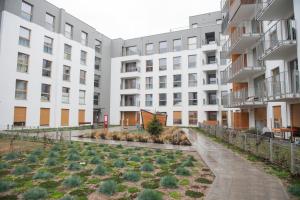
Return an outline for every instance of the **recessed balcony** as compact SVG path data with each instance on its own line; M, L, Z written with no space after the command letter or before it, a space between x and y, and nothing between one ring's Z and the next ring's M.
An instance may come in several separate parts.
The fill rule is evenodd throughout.
M256 4L256 0L232 0L230 1L229 10L229 23L235 25L237 25L241 23L242 21L246 21L250 19L255 13Z
M257 20L268 21L273 21L283 19L285 19L287 14L289 14L293 9L293 0L261 0L256 2L256 16Z

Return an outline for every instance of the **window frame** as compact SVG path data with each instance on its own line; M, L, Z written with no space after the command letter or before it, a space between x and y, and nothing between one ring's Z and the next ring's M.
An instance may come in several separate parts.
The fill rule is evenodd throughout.
M44 36L44 44L43 49L44 53L52 54L53 52L53 40L54 42L53 38L46 36ZM47 42L49 41L52 43Z
M45 59L43 59L42 74L43 77L51 77L52 71L52 61ZM50 66L47 65L50 64Z
M29 71L29 65L30 55L20 52L18 52L17 63L17 72L24 73L28 73ZM26 56L23 58L27 58L24 60L28 62L22 62L24 61L23 59L21 63L20 55L21 56Z
M70 100L70 88L68 87L62 87L62 103L65 104L69 104Z
M159 58L159 71L166 71L167 69L167 58Z
M28 86L28 81L19 79L16 79L15 86L15 99L18 100L27 100ZM18 89L17 86L18 84L16 83L20 82L24 83L24 89ZM22 96L23 94L24 98L20 98L20 96Z
M72 46L68 44L64 44L64 59L67 60L71 61L72 59Z
M173 77L173 88L178 88L182 87L182 75L180 74L174 74ZM175 80L175 77L180 77L180 80Z
M68 81L69 83L71 76L71 67L67 65L63 65L63 81ZM66 72L66 68L68 68L69 73L67 74L68 73L64 73Z
M153 94L145 94L145 107L152 107L153 105ZM147 97L152 97L150 99Z
M167 106L167 93L159 93L159 106ZM163 96L165 96L165 98L160 98Z
M79 83L83 85L86 85L86 76L87 72L84 70L80 70L80 82Z
M86 104L85 100L86 102L86 91L84 90L79 90L79 105L84 105ZM83 96L80 95L83 94Z
M31 31L31 30L23 26L20 26L19 33L19 45L26 47L30 47ZM28 38L22 36L22 31L21 31L22 29L26 31L28 31Z
M69 39L73 39L73 25L72 25L69 23L65 23L64 32L65 37ZM70 27L70 33L68 30L67 32L67 27Z
M49 84L42 83L41 86L41 102L50 102L51 96L51 85ZM47 88L47 91L43 91L43 89L44 89Z

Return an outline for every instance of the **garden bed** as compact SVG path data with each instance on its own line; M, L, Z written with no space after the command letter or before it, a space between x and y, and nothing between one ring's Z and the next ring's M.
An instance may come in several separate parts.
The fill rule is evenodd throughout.
M214 178L213 174L204 164L196 152L189 152L131 147L124 147L120 145L114 146L101 144L89 143L72 142L68 143L55 144L44 150L40 148L21 153L13 152L1 155L0 162L0 199L72 199L69 197L76 197L76 199L117 199L122 200L137 199L142 200L151 196L153 200L166 199L187 199L204 198Z

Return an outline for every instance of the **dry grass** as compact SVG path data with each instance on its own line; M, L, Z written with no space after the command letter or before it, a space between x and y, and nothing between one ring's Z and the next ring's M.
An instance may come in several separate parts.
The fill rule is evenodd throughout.
M13 149L11 149L10 140L5 138L1 138L0 141L0 155L3 154L4 154L12 150L14 151L18 151L22 152L26 151L30 151L38 147L43 147L44 145L43 143L33 142L28 141L16 140L13 143Z

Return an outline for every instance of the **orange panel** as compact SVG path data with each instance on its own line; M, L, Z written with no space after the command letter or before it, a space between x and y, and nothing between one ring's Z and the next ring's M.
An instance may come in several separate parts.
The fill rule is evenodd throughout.
M234 113L233 114L233 128L236 129L249 129L249 113L247 112L236 112Z
M40 126L49 126L50 122L50 109L48 108L41 108L40 111Z
M26 112L27 108L25 107L15 107L14 110L14 122L24 122L25 124L26 120Z
M239 91L245 88L248 88L248 83L233 83L233 92Z
M68 126L69 124L69 109L62 109L61 112L61 125L64 126Z
M149 112L144 110L141 110L141 115L144 128L147 128L149 123L150 123L154 116L154 113ZM165 126L166 125L167 115L162 113L156 113L156 116L158 120L159 120L161 124Z
M292 125L293 127L297 127L300 128L300 104L292 104L291 107L291 115Z
M78 115L78 123L81 124L85 122L85 110L79 110Z
M123 123L123 125L128 126L126 125L131 126L135 126L138 122L137 117L138 119L137 113L139 112L125 111L127 112L122 112L121 115L121 120Z

